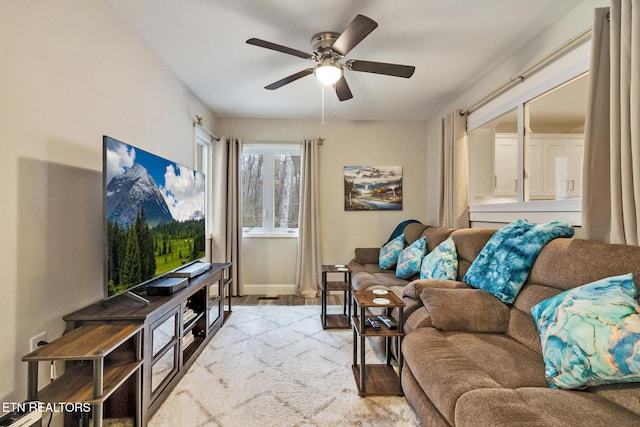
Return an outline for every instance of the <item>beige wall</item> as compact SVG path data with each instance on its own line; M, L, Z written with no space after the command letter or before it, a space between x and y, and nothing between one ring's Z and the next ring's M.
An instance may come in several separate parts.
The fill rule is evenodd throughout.
M102 199L102 134L109 135L187 165L193 165L193 134L192 121L196 114L204 117L208 126L214 127L214 117L102 0L4 1L0 3L0 154L3 166L0 170L1 191L0 216L2 291L0 302L0 367L0 402L20 401L26 398L26 364L19 361L28 351L29 338L45 330L49 340L59 337L64 329L62 316L103 297Z
M408 122L326 121L324 125L319 120L288 120L219 118L216 131L227 136L239 137L246 141L264 141L268 142L297 141L311 137L322 137L326 139L320 149L320 213L324 263L347 263L353 256L355 247L378 246L385 241L398 223L406 219L414 218L422 221L426 219L427 203L426 172L427 164L426 127L424 122ZM343 167L348 165L403 166L403 211L345 212L343 204ZM245 284L292 284L295 278L294 266L290 259L295 260L295 239L274 239L255 238L245 240L247 260L245 264ZM273 255L273 246L287 251ZM290 283L281 283L284 279Z

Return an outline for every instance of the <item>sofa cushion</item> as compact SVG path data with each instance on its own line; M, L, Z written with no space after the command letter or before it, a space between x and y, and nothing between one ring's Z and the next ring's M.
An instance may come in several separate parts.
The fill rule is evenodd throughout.
M546 286L542 286L534 284L525 284L511 307L509 325L506 334L512 338L523 344L542 355L542 351L540 343L540 338L536 324L531 313L531 309L534 305L561 292L557 289Z
M378 265L379 261L380 252L380 248L355 248L355 257L354 261L362 265L367 264L373 264Z
M509 308L492 295L484 291L475 289L449 289L425 288L420 295L426 309L430 312L433 327L445 331L462 331L475 332L504 333L507 329L509 322Z
M412 314L407 317L405 315L404 330L405 334L409 334L414 330L418 328L427 327L432 327L431 318L431 313L427 310L425 306L419 306ZM416 300L405 298L405 304L408 302L412 302L413 304L417 304Z
M624 275L607 278L563 292L532 307L531 311L539 329L547 377L550 387L565 388L577 388L617 382L640 382L640 353L637 347L640 340L640 306L637 301L638 293L632 281L632 273Z
M603 385L589 388L589 391L604 399L608 400L621 407L635 414L640 418L640 388L637 383L617 383L613 384Z
M552 426L630 426L640 424L638 416L606 400L599 398L591 393L535 387L512 389L477 389L464 394L457 402L455 412L455 426L460 427L492 426L505 425Z
M404 234L404 231L408 224L419 224L424 227L427 227L419 222L421 221L419 221L414 219L410 219L408 220L403 221L397 225L391 234L386 243L387 243L395 238L401 234ZM407 237L405 233L405 241Z
M432 228L432 227L419 223L412 223L407 225L404 229L403 233L405 237L406 244L410 244L412 243L421 237L427 228Z
M396 269L396 277L403 279L407 279L420 273L422 261L426 253L426 239L422 236L402 251L398 257Z
M457 280L461 281L472 263L485 245L490 239L495 232L495 230L476 228L467 228L453 231L450 235L453 239L456 245L456 249L458 257L458 273Z
M423 289L432 287L434 288L457 289L472 289L469 285L463 282L447 280L431 279L417 279L408 283L403 290L403 297L410 298L416 300L420 300L420 296L423 290Z
M627 245L615 244L579 239L558 238L548 243L540 253L531 271L528 282L553 287L561 290L565 290L604 278L632 272L636 286L640 287L640 247Z
M361 272L374 273L380 273L395 274L394 270L384 270L380 269L378 263L373 264L369 263L365 264L361 264L355 261L355 258L346 266L350 269L352 276L356 274Z
M446 332L427 327L414 330L403 339L402 348L405 364L422 388L433 404L448 422L453 426L456 402L460 396L472 390L483 388L513 388L529 386L546 387L544 375L544 363L538 354L502 334L455 332Z
M521 219L509 224L496 232L475 259L464 277L464 281L474 287L488 291L507 304L512 303L526 280L537 256L546 243L558 237L571 237L574 233L573 227L564 221L554 221L544 224L533 224Z
M379 267L382 269L389 269L395 267L397 263L398 257L403 250L405 243L405 239L404 235L400 235L386 244L380 249L379 258Z
M362 271L352 275L351 282L353 290L362 290L374 287L380 287L380 286L389 288L393 286L400 286L404 287L408 282L406 280L397 278L393 272L384 272L376 271L372 272L366 271Z
M452 238L448 238L424 257L420 271L420 279L438 279L455 280L457 276L458 265L457 254L454 242Z
M451 233L456 230L454 228L438 227L427 227L422 234L426 238L428 246L427 252L434 250L438 245L450 237Z

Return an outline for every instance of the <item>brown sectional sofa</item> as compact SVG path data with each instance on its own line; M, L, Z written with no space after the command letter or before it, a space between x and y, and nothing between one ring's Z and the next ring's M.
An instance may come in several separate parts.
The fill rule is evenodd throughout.
M402 297L406 304L404 330L406 334L402 344L404 360L402 379L404 393L424 426L483 426L506 425L552 426L640 426L640 383L604 385L579 391L549 388L544 375L545 369L538 331L530 311L533 305L565 290L607 277L632 272L636 286L640 285L640 248L622 245L614 245L578 239L558 238L547 244L539 254L524 286L513 304L506 305L488 293L471 287L462 281L468 268L495 231L486 229L447 229L411 223L404 231L408 243L426 235L429 251L451 235L456 244L459 266L457 281L423 279L409 280L397 279L393 271L383 271L377 268L378 248L358 249L351 264L353 289L388 288Z

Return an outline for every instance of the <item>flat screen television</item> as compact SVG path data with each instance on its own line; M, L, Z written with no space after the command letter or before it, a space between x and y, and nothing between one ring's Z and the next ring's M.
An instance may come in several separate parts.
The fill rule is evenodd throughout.
M105 298L111 298L124 292L128 292L154 280L182 266L205 256L205 176L199 172L110 137L103 136L103 174L104 196L105 238Z

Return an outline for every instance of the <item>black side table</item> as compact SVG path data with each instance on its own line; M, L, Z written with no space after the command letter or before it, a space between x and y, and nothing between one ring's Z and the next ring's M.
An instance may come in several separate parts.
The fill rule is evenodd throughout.
M351 299L351 271L346 265L322 265L322 272L321 318L323 329L332 328L341 328L346 329L350 327L351 307L350 301ZM333 291L339 291L343 292L343 314L327 314L327 299L328 293ZM336 281L328 281L327 274L342 274L342 280Z

